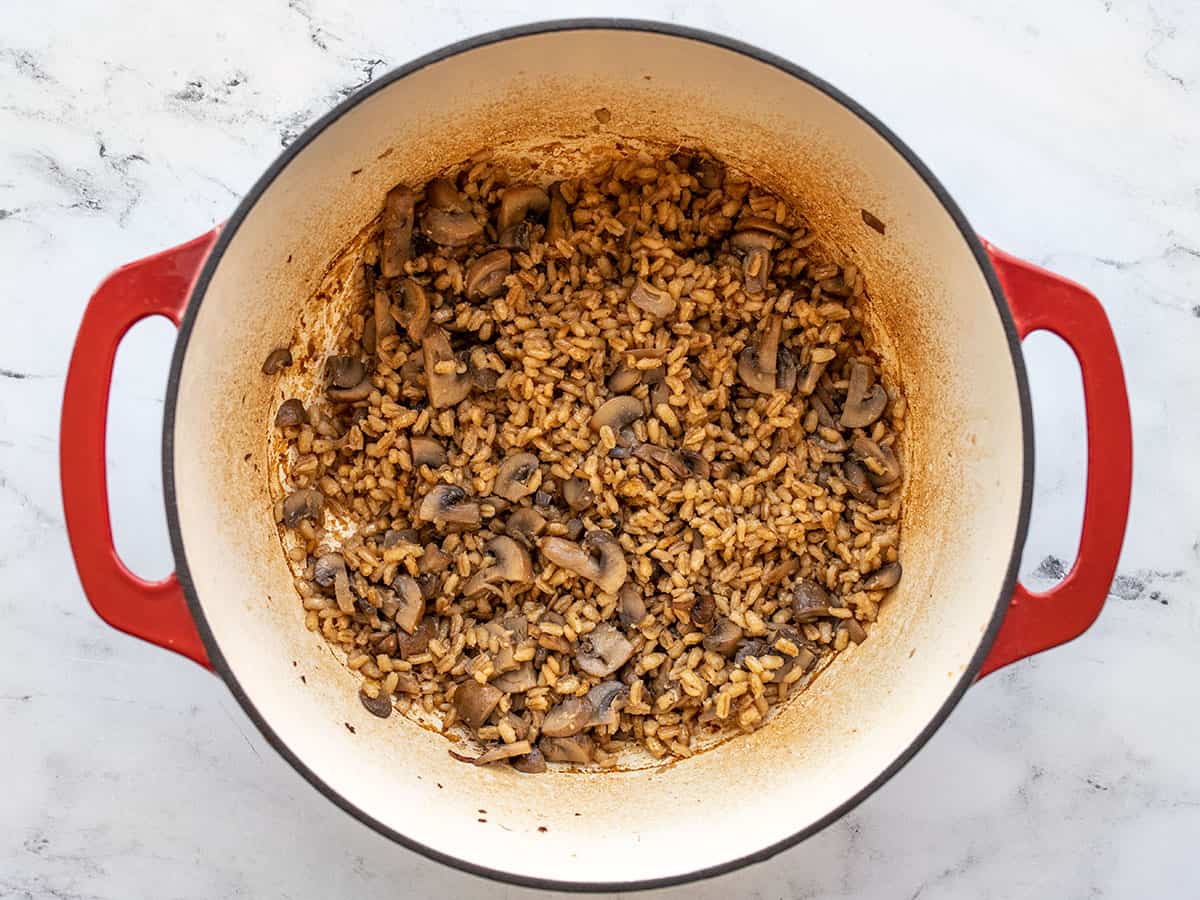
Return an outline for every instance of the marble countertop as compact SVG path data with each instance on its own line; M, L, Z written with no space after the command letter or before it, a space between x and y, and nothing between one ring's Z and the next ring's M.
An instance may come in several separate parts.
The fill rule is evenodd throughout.
M819 835L764 864L656 897L1066 898L1199 896L1200 751L1200 483L1195 460L1200 444L1200 371L1193 360L1200 337L1200 8L1183 0L1045 0L722 4L614 0L602 5L561 0L547 14L653 17L724 32L795 60L842 88L890 124L940 176L978 230L1002 247L1083 281L1104 301L1125 358L1136 433L1135 495L1125 551L1103 615L1083 639L981 681L917 758L867 802ZM532 19L527 3L442 0L407 9L395 0L215 0L193 5L134 0L8 3L0 35L0 608L0 898L257 897L536 896L455 872L393 845L329 805L267 746L221 683L196 665L107 629L88 608L70 560L58 491L57 430L65 364L87 296L111 268L200 233L225 218L263 168L315 116L389 67L463 36ZM163 388L173 333L165 322L141 325L122 348L112 402L110 482L121 554L139 573L163 576L171 565L157 471ZM1021 572L1030 586L1046 587L1072 560L1081 522L1084 453L1080 379L1069 350L1041 335L1026 343L1034 397L1037 447L1036 502Z

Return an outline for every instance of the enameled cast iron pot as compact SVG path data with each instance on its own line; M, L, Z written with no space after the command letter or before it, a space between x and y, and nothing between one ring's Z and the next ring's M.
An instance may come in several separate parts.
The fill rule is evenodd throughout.
M614 21L552 22L496 33L443 49L382 77L315 123L270 167L225 225L183 245L119 269L102 284L86 308L65 387L61 463L66 520L83 587L99 615L119 629L177 651L218 672L269 742L318 789L348 812L399 843L469 871L523 884L590 890L664 885L719 873L771 855L828 825L884 782L924 744L976 677L1080 635L1098 615L1115 568L1126 522L1131 474L1130 418L1117 348L1102 308L1086 289L997 251L976 236L940 183L896 136L848 97L793 64L721 37L660 24ZM505 768L464 766L448 757L446 740L403 719L378 720L360 707L356 678L307 631L272 518L266 441L280 388L259 370L268 350L291 340L302 307L334 256L377 215L385 192L400 180L416 185L485 147L569 164L583 155L641 139L708 148L797 202L817 229L865 273L886 367L910 398L902 555L905 575L864 645L838 657L827 672L760 731L674 765L608 774L523 776ZM129 326L149 315L165 315L180 326L167 390L163 446L166 504L177 574L154 585L132 575L113 552L104 471L106 407L114 353ZM1032 594L1015 581L1030 508L1034 441L1020 339L1041 328L1062 336L1080 360L1086 404L1088 457L1086 505L1078 560L1066 579L1047 594Z

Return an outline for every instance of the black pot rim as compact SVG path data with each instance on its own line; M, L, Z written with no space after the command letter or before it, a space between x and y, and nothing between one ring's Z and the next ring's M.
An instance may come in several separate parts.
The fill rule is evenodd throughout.
M772 857L827 827L866 799L909 762L949 716L975 678L999 630L1015 586L1030 516L1033 475L1033 430L1028 384L1019 338L1002 289L984 247L951 196L917 155L877 118L838 89L799 66L763 50L720 35L670 23L628 19L585 18L547 21L498 30L457 42L389 71L323 115L290 144L255 183L222 229L198 277L182 319L170 369L164 412L163 449L163 479L169 532L178 578L213 667L270 745L316 789L354 818L395 842L426 857L468 873L511 884L542 889L581 892L625 892L677 885L721 875ZM1021 406L1023 457L1022 498L1010 559L991 619L974 655L933 718L902 753L855 794L824 817L784 839L738 859L666 877L623 882L578 882L553 880L494 869L437 851L369 816L327 784L283 742L244 691L214 638L195 590L180 529L174 466L174 430L180 375L200 304L221 258L254 205L289 163L333 122L378 91L427 66L480 47L527 36L575 30L621 30L659 34L716 46L754 59L798 78L854 113L900 154L929 187L959 229L984 275L1005 330Z

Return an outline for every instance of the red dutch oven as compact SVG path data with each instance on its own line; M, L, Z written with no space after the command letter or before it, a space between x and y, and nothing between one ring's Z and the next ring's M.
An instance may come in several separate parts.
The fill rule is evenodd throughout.
M88 303L67 376L61 439L61 470L67 525L82 584L96 612L114 627L184 655L216 671L272 745L312 784L349 813L403 845L471 872L522 884L584 890L640 889L709 876L769 856L826 826L881 785L925 743L975 679L1011 662L1077 637L1096 619L1113 576L1127 518L1131 476L1130 417L1117 346L1101 306L1085 288L1007 255L977 237L939 181L889 129L836 89L789 62L727 39L668 25L604 20L546 23L482 36L433 53L380 78L309 127L261 177L225 225L180 246L123 267L106 279ZM485 147L515 159L539 158L564 173L619 143L706 147L799 204L815 228L865 274L885 368L909 397L903 550L905 574L867 642L848 652L760 730L678 763L594 775L559 773L529 778L507 769L466 767L449 758L445 739L406 720L373 718L357 702L355 678L305 626L273 520L268 433L281 388L259 368L269 349L290 341L300 321L318 338L330 335L342 312L311 298L331 262L378 214L384 193L397 182L419 183ZM153 584L131 575L113 551L105 479L105 420L114 354L129 327L155 314L180 326L166 396L163 450L166 505L177 574ZM1088 463L1082 537L1076 563L1062 583L1040 595L1016 583L1031 501L1034 434L1020 340L1038 329L1059 334L1079 357L1086 403Z

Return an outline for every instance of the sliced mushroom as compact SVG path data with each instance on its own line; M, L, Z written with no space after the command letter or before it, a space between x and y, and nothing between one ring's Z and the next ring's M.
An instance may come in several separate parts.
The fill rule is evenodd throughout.
M793 621L799 623L809 622L829 615L830 608L834 605L828 592L822 585L810 578L800 578L792 588L791 606Z
M540 748L535 747L527 754L513 758L510 763L513 768L525 774L540 774L546 771L546 760Z
M334 571L334 584L335 598L340 611L346 614L354 613L356 606L355 597L350 588L348 573L344 566Z
M668 291L656 287L638 278L630 293L629 301L642 310L658 318L663 318L675 311L677 304L675 300Z
M317 558L314 564L313 581L322 587L327 588L333 586L337 572L345 570L345 560L339 553L327 553Z
M549 193L549 208L544 236L544 242L552 244L569 237L571 230L571 224L570 215L558 184L550 186Z
M777 223L773 219L755 215L744 215L737 221L736 230L740 232L754 230L767 233L779 238L786 243L791 241L791 232Z
M689 617L692 623L698 626L703 627L707 626L714 618L716 610L716 604L715 599L711 594L706 594L695 601L690 610Z
M500 701L503 695L502 691L490 684L481 684L470 678L458 686L454 694L453 703L460 720L473 730L478 730L486 721Z
M874 373L871 367L857 361L852 363L847 396L840 419L841 425L846 428L864 428L872 424L882 415L887 403L887 395L882 385L874 383Z
M441 484L434 487L423 499L418 511L418 518L423 521L439 524L456 524L474 526L480 523L481 518L479 505L467 499L466 493L460 486Z
M591 760L594 748L593 740L586 734L581 733L572 736L556 738L547 736L541 739L538 746L546 761L581 764L587 763Z
M742 381L753 390L761 393L770 394L777 390L790 391L796 386L796 367L790 353L780 345L782 317L772 316L760 338L757 345L748 345L740 354L738 360L738 374Z
M412 256L412 238L415 197L413 191L401 183L392 189L386 194L382 218L382 234L380 258L379 262L382 275L387 278L398 277L403 274L403 266Z
M318 490L310 488L298 490L292 493L283 502L283 520L285 525L290 528L296 527L301 521L306 519L319 525L324 507L324 497Z
M797 392L803 396L808 396L813 394L828 364L828 360L818 361L814 358L805 368L797 386ZM830 428L833 424L832 419L827 412L822 422Z
M598 431L607 424L614 432L618 432L644 416L644 411L641 401L629 395L622 395L610 399L600 406L593 415L590 421L591 430Z
M864 436L854 438L852 449L867 469L869 481L878 488L896 481L902 476L902 469L891 446L879 444Z
M511 255L508 250L498 249L479 257L469 265L465 278L465 290L469 299L488 298L495 297L503 291L505 280L511 268Z
M727 617L719 619L711 632L703 638L702 645L709 650L730 658L735 653L744 633L741 627Z
M592 581L605 593L616 593L625 582L629 570L623 552L615 539L603 532L588 532L582 545L557 537L548 537L541 542L541 551L543 556L556 565Z
M851 495L862 503L874 504L877 500L878 496L871 486L867 473L861 464L853 460L847 460L842 464L844 481Z
M608 378L607 383L609 390L616 394L625 394L634 389L642 380L643 371L622 362L618 366Z
M902 575L902 568L899 562L895 562L884 565L861 582L861 589L868 591L888 590L898 583Z
M421 435L410 438L411 453L414 466L427 466L432 469L436 469L447 464L448 459L446 450L436 439Z
M373 313L374 339L370 350L375 351L383 338L395 334L396 328L396 322L391 313L391 298L385 290L380 287L375 290L373 300Z
M402 659L407 659L413 656L423 654L428 650L429 641L435 636L435 630L431 619L426 618L412 635L408 635L401 631L396 634L398 651Z
M701 187L708 191L716 190L723 186L724 178L724 167L718 162L710 158L705 158L700 160L696 170L697 179Z
M685 449L678 453L685 467L689 473L701 479L709 479L711 472L711 466L707 459L697 451Z
M499 233L497 241L499 246L511 251L525 251L529 249L532 229L528 222L522 221L508 227Z
M575 656L577 666L585 673L597 677L606 677L614 672L627 662L634 652L634 646L621 631L606 623L602 622L597 625L594 630L580 639Z
M594 496L589 484L584 478L572 477L563 482L562 495L571 510L578 512L590 506L594 501Z
M549 710L542 723L541 734L550 737L567 737L578 733L584 729L592 717L594 710L592 703L586 698L571 697L565 700Z
M627 693L626 685L618 681L606 681L596 685L589 690L587 698L593 709L591 717L585 727L605 726L610 727L618 724L620 701Z
M536 510L530 507L523 507L513 512L506 522L505 531L511 537L530 547L534 545L537 538L546 527L546 519Z
M799 557L791 557L773 566L763 574L761 581L764 585L773 585L794 574L799 570L800 562Z
M531 558L526 548L510 537L501 535L491 539L485 546L486 552L494 558L495 562L476 573L464 586L464 594L471 596L477 593L485 587L499 581L518 583L528 582L533 574Z
M689 470L680 455L660 446L648 442L638 444L633 451L633 455L642 460L660 465L679 477L685 477L689 474Z
M534 750L529 740L520 740L509 744L503 744L490 748L474 760L473 765L482 766L525 755Z
M393 582L393 587L397 592L399 603L399 607L393 618L397 625L410 635L415 633L423 618L426 610L426 600L416 580L407 575L398 575Z
M520 452L508 456L498 468L492 493L514 503L535 492L539 486L540 464L537 457L527 452Z
M500 204L497 220L497 231L501 233L525 220L530 213L539 214L547 211L551 200L543 189L534 185L524 184L511 186L501 191Z
M364 708L372 714L382 719L388 718L392 711L393 705L391 695L381 692L377 696L373 698L364 692L360 689L359 698Z
M750 294L762 294L766 287L771 267L771 252L775 246L775 239L771 234L753 228L735 232L730 239L730 246L743 257L743 278L746 292Z
M426 545L423 554L418 560L418 568L424 574L436 574L445 571L453 561L452 557L434 544Z
M364 377L357 385L349 388L328 387L326 391L327 398L333 402L357 402L367 399L373 389L372 383L368 377Z
M427 391L431 405L435 408L454 406L467 397L471 389L471 383L465 372L458 372L458 361L454 354L447 334L440 326L430 326L425 331L422 341L423 359Z
M330 384L335 388L350 388L359 384L366 375L365 368L361 361L351 356L333 356L327 362Z
M636 627L646 618L647 612L646 604L640 588L628 582L619 592L619 619L623 627L628 628Z
M767 645L763 640L757 639L743 639L739 644L734 656L734 666L743 666L746 658L751 656L756 657L764 655L767 651Z
M427 207L422 217L422 227L426 235L437 244L450 247L467 246L483 234L483 227L464 205L455 187L444 179L436 179L427 188Z
M856 644L861 644L867 639L867 633L864 627L855 618L849 618L842 621L839 627L844 628L848 633L850 640Z
M522 693L531 689L537 685L537 678L532 661L526 661L514 670L505 672L492 679L491 684L505 693Z
M410 671L405 672L397 672L398 677L396 687L394 693L398 693L410 695L416 695L421 692L420 683L416 676ZM390 637L394 638L396 636L392 635Z
M404 328L410 340L417 342L421 341L430 322L431 310L429 299L423 286L413 279L405 278L400 283L400 288L403 295L403 304L398 307L391 307L391 317Z
M263 373L267 375L274 375L293 364L293 360L292 355L289 349L284 347L274 349L270 352L263 363L261 368Z
M383 536L382 545L385 548L395 547L402 543L406 543L412 545L417 545L421 542L418 532L414 529L404 529L400 530L388 529Z
M303 404L299 399L291 398L284 401L277 411L274 422L276 426L281 428L290 427L296 427L304 424L307 420L307 414Z

